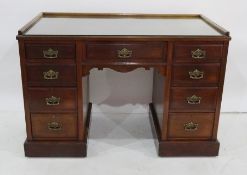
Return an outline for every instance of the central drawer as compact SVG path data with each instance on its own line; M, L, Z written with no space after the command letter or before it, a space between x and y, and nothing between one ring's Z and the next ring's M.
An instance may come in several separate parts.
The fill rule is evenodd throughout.
M62 112L75 111L77 108L77 93L76 88L29 88L29 93L30 111L33 112Z
M128 61L149 62L165 62L166 60L166 49L167 45L165 43L157 42L125 42L89 42L86 46L86 57L87 61L96 61L94 60L101 61Z

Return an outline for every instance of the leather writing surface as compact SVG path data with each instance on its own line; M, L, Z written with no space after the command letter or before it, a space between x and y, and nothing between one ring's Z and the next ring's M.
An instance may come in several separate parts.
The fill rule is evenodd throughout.
M158 19L124 18L42 18L28 31L27 31L26 35L191 35L208 36L206 35L215 36L221 36L221 34L211 27L201 19L166 19Z

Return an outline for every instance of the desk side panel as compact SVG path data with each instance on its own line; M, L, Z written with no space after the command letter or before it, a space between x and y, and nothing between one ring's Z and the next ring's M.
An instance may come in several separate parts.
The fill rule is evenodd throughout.
M83 106L83 123L85 128L86 126L87 114L88 111L87 111L89 103L89 76L87 75L86 77L85 75L82 79L82 87L83 87L82 91L83 95L82 93L83 102L82 104Z
M219 82L219 89L217 102L216 107L214 123L213 133L212 138L213 140L217 140L218 127L219 123L220 114L222 98L223 90L224 86L225 74L227 61L228 49L229 45L229 41L225 41L223 47L223 59L221 61L220 75Z
M163 118L164 113L164 109L163 104L164 104L164 100L165 94L164 96L165 90L164 92L165 84L165 76L161 75L161 73L156 69L154 69L153 82L153 97L152 99L153 105L157 115L159 126L160 131L161 131Z
M31 124L30 113L28 97L27 79L26 67L25 52L25 44L23 40L20 40L18 41L19 45L19 51L20 59L21 73L22 79L23 97L24 102L25 118L26 126L27 140L30 141L32 140L32 133Z

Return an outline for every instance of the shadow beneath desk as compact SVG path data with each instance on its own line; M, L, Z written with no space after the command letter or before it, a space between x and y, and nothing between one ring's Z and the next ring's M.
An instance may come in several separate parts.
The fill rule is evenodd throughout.
M148 116L148 114L92 114L91 123L90 134L90 138L95 139L153 139L152 135L149 121Z
M89 147L88 145L89 152L88 156L96 156L100 154L110 154L108 153L116 154L120 153L124 151L129 154L130 154L132 150L134 155L140 153L145 155L149 157L157 157L156 149L154 143L151 128L147 114L99 114L93 114L91 120L91 124L89 136Z

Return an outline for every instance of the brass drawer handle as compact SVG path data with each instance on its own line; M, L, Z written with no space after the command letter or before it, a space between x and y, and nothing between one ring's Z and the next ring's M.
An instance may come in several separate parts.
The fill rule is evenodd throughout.
M51 106L55 106L60 104L60 97L56 97L52 96L48 98L45 98L46 104L46 105Z
M54 59L58 57L58 50L54 50L51 48L47 49L49 50L43 50L43 54L44 58L50 59Z
M128 58L132 57L132 51L127 49L128 48L124 48L122 49L117 51L118 55L118 58Z
M51 80L58 79L59 72L56 72L50 69L49 71L45 72L43 72L43 78L46 80Z
M198 126L200 126L196 123L190 122L189 123L185 123L184 126L184 130L187 131L194 131L198 130Z
M201 100L202 98L195 95L190 96L192 97L187 97L187 103L190 104L195 105L196 104L200 104L201 102Z
M199 80L199 79L203 79L204 77L204 72L197 69L196 69L192 71L189 71L189 73L190 79Z
M48 129L52 131L58 131L62 130L62 124L57 122L49 122L48 125Z
M206 57L206 51L205 50L197 49L193 51L191 51L192 57L192 58L197 59L202 59Z

